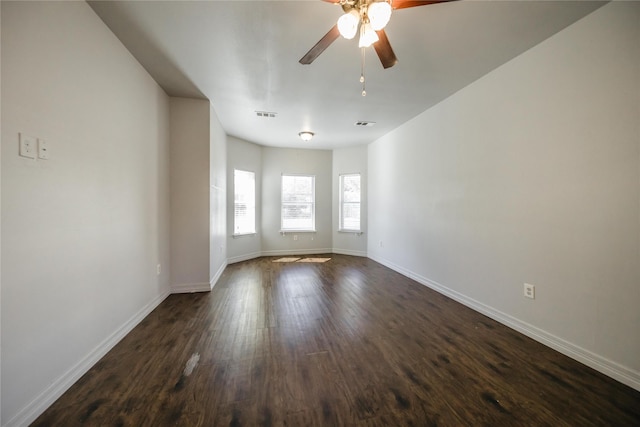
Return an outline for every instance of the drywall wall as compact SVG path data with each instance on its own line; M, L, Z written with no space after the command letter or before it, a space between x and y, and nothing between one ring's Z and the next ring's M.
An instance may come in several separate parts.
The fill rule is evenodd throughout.
M1 361L2 347L1 332L2 328L1 325L1 321L2 317L1 312L2 302L1 304L2 286L2 271L1 264L2 266L1 244L0 245L0 385L2 384L2 372L1 368L2 364ZM0 95L2 92L2 71L1 73L2 67L1 54L0 57ZM2 150L0 150L0 187L1 189L2 163L2 158L1 154ZM0 424L1 426L2 415L1 404L2 400L1 393L2 387L0 386ZM2 9L0 6L0 24L2 20ZM1 121L2 113L1 102L0 103L0 123ZM1 228L1 220L0 223L0 243L2 239ZM0 198L0 212L2 211L1 196ZM0 47L2 43L1 31L0 32ZM2 136L0 132L0 145L1 147Z
M209 124L210 128L209 141L210 150L209 165L209 189L210 193L209 226L208 234L209 238L209 287L213 287L218 279L222 274L227 264L226 215L226 205L227 137L212 105L209 105Z
M262 247L260 238L261 232L260 228L261 224L262 200L261 194L262 182L262 150L261 146L233 137L228 137L227 164L227 216L228 220L227 227L228 256L229 262L236 262L261 256ZM256 196L256 234L234 236L234 169L255 172Z
M640 90L640 25L640 4L635 2L612 2L494 71L369 146L369 256L490 315L640 390L640 286L640 167ZM535 301L523 297L523 283L536 285Z
M227 161L227 201L229 262L236 262L264 255L295 254L329 252L366 256L366 234L338 233L338 174L359 172L362 176L363 187L362 228L366 230L366 214L367 146L361 146L331 151L321 150L299 150L263 147L234 137L229 137ZM280 178L283 173L316 175L316 233L288 233L283 236L280 232ZM256 207L257 235L233 236L233 174L234 168L256 172Z
M27 425L164 298L169 292L168 269L157 275L156 265L169 266L169 99L85 2L2 2L1 43L2 199L2 334L2 425ZM49 160L36 160L18 157L18 133L44 139L48 143Z
M177 293L210 290L226 267L227 250L226 235L226 155L227 137L214 109L208 100L172 97L170 101L171 113L171 291Z
M367 246L367 170L367 146L357 146L346 148L333 150L332 157L332 163L333 171L332 176L333 182L332 213L333 251L337 253L360 256L366 256ZM360 173L361 177L361 233L342 232L338 231L339 227L339 205L340 201L339 188L339 176L342 174L350 174L353 173Z
M181 292L204 291L210 289L210 175L210 101L172 97L170 101L171 162L170 166L171 196L171 292Z
M263 255L296 254L331 252L332 244L332 221L331 217L332 209L332 151L323 150L285 149L281 148L263 147L262 152L262 251ZM281 174L306 174L315 176L316 206L316 233L288 233L284 235L280 234L281 220L280 216L281 208Z

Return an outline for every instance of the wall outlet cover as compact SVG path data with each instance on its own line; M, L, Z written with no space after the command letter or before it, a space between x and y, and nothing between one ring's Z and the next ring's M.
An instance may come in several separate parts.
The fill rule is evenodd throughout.
M36 158L37 144L37 138L33 137L20 133L19 136L19 155L26 158L34 159Z
M535 299L535 287L534 285L525 283L524 286L524 296L531 299Z

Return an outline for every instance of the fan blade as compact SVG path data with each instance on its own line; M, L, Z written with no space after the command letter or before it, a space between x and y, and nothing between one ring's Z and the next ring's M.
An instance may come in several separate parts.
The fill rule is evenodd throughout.
M393 9L401 9L414 7L434 4L447 2L452 1L457 1L455 0L421 0L393 0L392 5Z
M337 24L330 29L328 33L317 42L299 61L302 64L311 64L328 46L338 38L340 34L338 29Z
M341 0L322 0L329 3L339 4Z
M380 30L376 32L379 38L379 40L373 44L375 50L382 64L385 69L389 68L395 65L398 61L388 39L384 30Z

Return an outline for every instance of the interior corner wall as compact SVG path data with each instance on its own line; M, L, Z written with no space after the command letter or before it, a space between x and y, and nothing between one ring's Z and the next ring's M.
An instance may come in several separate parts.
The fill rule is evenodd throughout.
M369 146L369 256L529 335L633 387L640 390L640 223L640 49L640 4L636 2L611 2L477 81ZM536 285L535 300L523 296L523 282Z
M326 150L296 150L292 149L260 146L234 137L228 137L227 160L227 221L228 262L232 263L267 255L296 254L305 254L330 252L361 256L366 256L366 233L359 235L352 233L337 233L338 216L338 174L361 172L363 185L362 227L366 231L366 192L367 146L352 147L330 151ZM280 234L280 181L282 173L307 174L316 175L316 207L317 233L289 233L284 236ZM256 235L233 236L233 210L234 200L233 177L235 168L256 173L256 217L257 231Z
M332 221L331 217L332 209L332 152L328 150L294 149L267 147L262 148L262 211L261 238L263 255L307 254L332 252ZM283 236L280 232L281 226L281 174L302 174L315 176L316 207L316 233L287 233Z
M333 183L332 188L333 192L332 201L332 220L333 224L332 228L333 238L332 242L333 252L342 254L358 256L366 256L367 250L367 145L358 146L340 149L334 149L332 155L332 163L333 171L332 175ZM351 174L358 173L361 175L361 227L362 233L339 232L339 215L340 201L339 176L343 174Z
M169 263L169 99L85 2L1 2L2 156L1 226L2 278L1 336L2 426L27 425L169 294L168 274L156 274L156 265ZM48 144L49 160L19 157L19 133L41 139Z
M262 147L258 145L233 137L228 137L227 158L227 230L228 262L233 263L262 256L261 235L262 207ZM256 234L234 236L234 172L237 169L255 173L256 199Z
M1 310L2 304L1 300L2 290L2 261L1 244L0 246L0 385L2 384L2 372L1 368L2 364L1 359L2 350L1 329L2 331L1 322L2 317ZM0 95L2 92L2 68L1 53L0 55ZM0 386L0 425L2 424L1 419L2 421L2 396L1 391L2 387ZM1 154L2 150L0 149L0 187L1 189L2 163L2 158ZM1 28L2 14L2 9L0 4L0 26ZM0 102L0 123L1 121L2 114L1 101ZM0 222L0 242L2 241L1 226L1 219ZM1 30L0 31L0 46L2 45L2 41ZM0 198L0 214L2 210L1 197ZM2 136L0 133L0 147L1 147Z
M208 100L172 97L170 101L170 131L171 139L170 164L171 200L170 204L171 232L171 261L170 272L172 292L210 291L210 191L211 167L210 163L211 147L210 120L210 104Z
M227 202L226 198L227 176L227 136L212 105L209 103L209 124L210 128L209 139L210 152L209 163L209 190L210 198L209 221L209 228L208 232L209 240L209 290L213 287L223 272L227 264L227 239L226 228Z

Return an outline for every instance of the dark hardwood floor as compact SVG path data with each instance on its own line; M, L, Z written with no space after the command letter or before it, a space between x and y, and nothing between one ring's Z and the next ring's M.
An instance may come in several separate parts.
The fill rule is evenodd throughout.
M327 263L275 263L268 257L230 265L211 293L172 295L152 313L32 424L38 426L341 426L640 426L640 393L625 386L368 259L331 254Z

